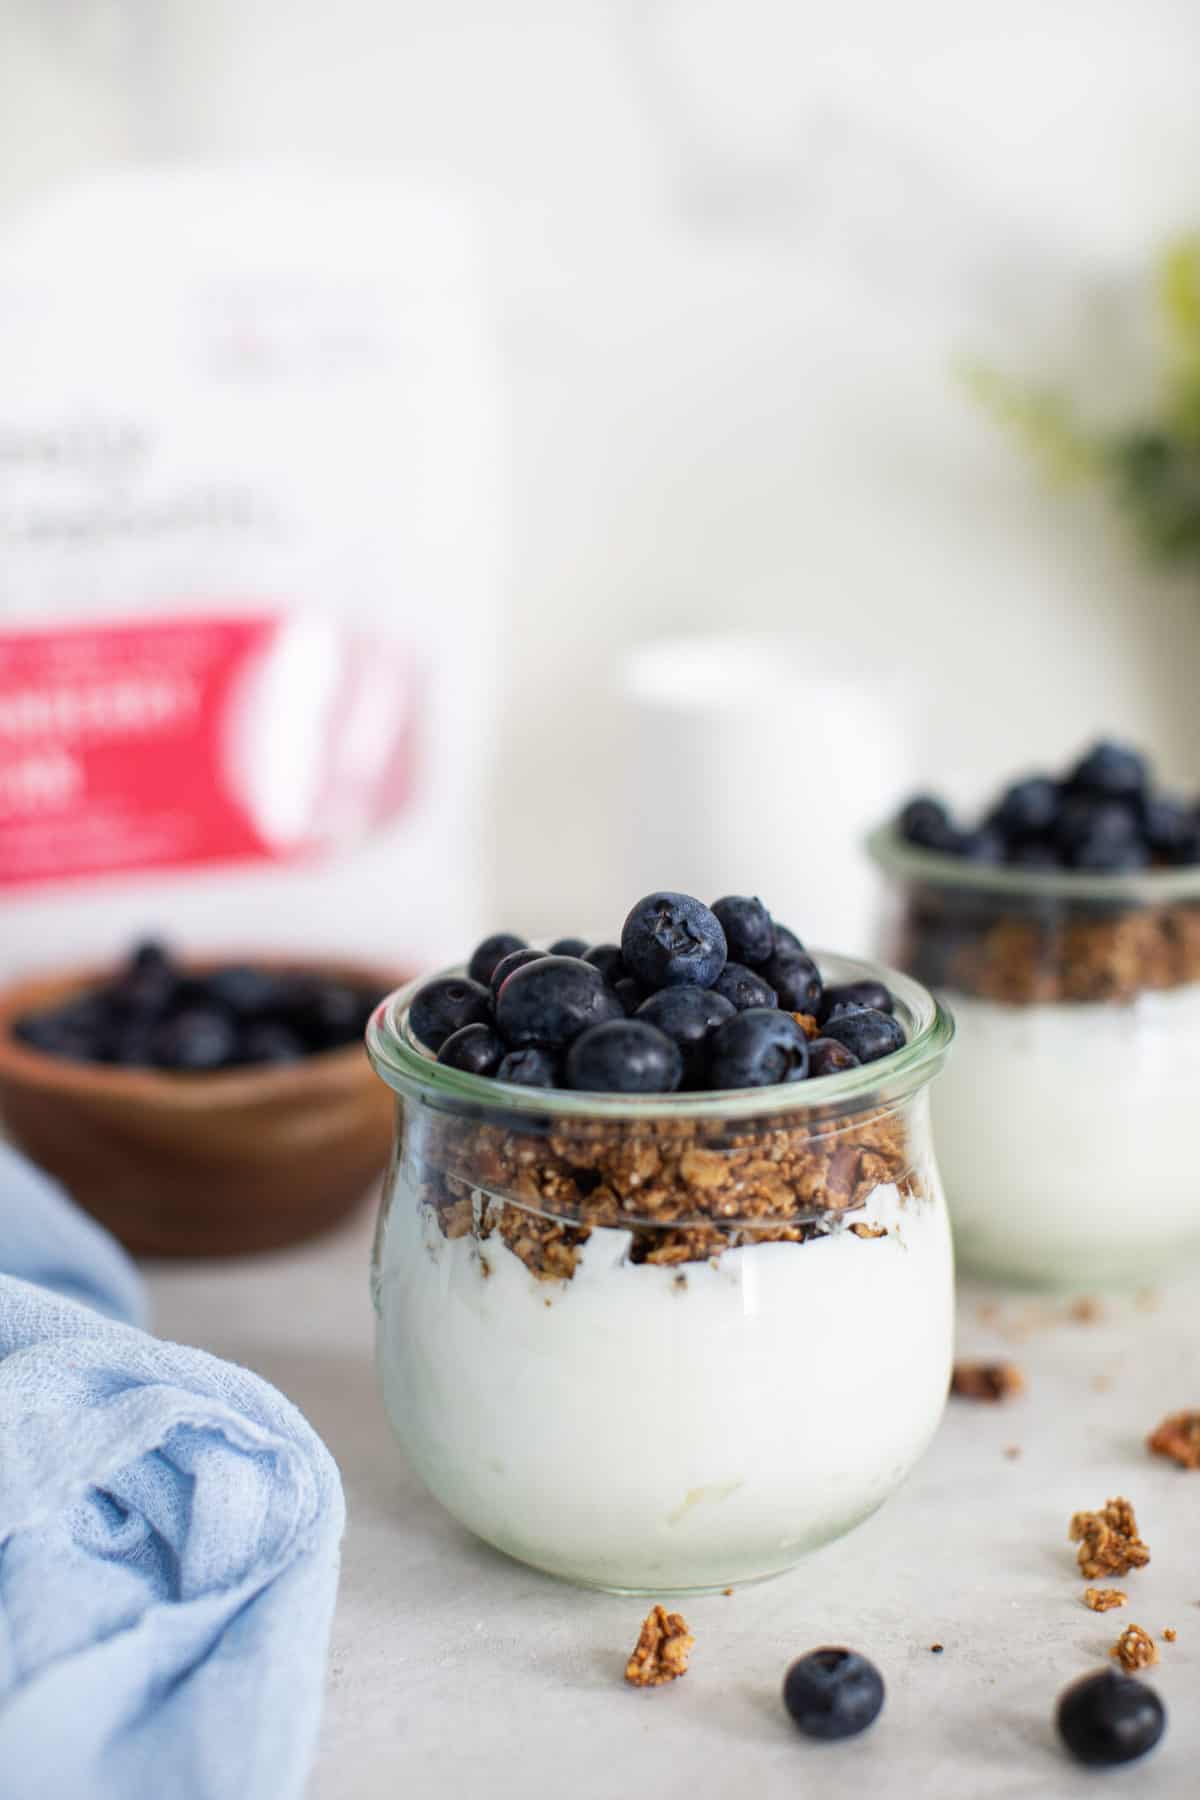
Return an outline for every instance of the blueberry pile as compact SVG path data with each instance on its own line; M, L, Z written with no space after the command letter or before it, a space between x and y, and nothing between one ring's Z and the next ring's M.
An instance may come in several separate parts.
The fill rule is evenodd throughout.
M911 799L899 813L899 832L909 844L976 864L1003 865L1035 871L1071 870L1095 874L1119 874L1158 866L1200 866L1200 804L1157 791L1147 759L1134 749L1103 741L1090 748L1063 777L1031 774L1010 785L976 825L965 826L954 820L942 802L925 794Z
M509 933L490 936L475 949L466 975L436 978L419 989L409 1011L410 1030L420 1043L450 1067L522 1086L646 1094L762 1087L834 1074L888 1056L906 1042L889 989L874 979L826 988L816 965L794 933L776 923L759 899L731 896L707 906L689 895L661 891L639 900L625 921L619 944L562 939L540 952ZM797 1014L818 1021L821 1034L810 1039Z
M380 995L325 977L230 964L202 974L183 970L160 944L145 941L110 981L53 1009L27 1015L15 1023L15 1035L38 1051L79 1061L194 1073L258 1064L285 1064L359 1040Z

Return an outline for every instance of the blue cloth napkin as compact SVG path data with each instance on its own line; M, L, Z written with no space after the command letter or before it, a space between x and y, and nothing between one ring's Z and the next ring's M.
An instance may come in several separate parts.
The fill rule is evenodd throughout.
M119 1250L14 1152L0 1149L0 1800L294 1800L302 1791L315 1742L344 1511L337 1466L295 1407L260 1378L197 1350L169 1344L33 1282L44 1280L120 1315L141 1316L140 1284Z

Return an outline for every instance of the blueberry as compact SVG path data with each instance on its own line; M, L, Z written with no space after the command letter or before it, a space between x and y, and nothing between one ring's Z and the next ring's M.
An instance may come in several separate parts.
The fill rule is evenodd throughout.
M905 1044L905 1033L899 1022L885 1013L872 1008L843 1013L827 1020L823 1028L823 1034L841 1043L855 1055L860 1063L872 1063L893 1053Z
M500 959L494 967L489 984L492 997L494 1001L505 979L518 968L544 957L548 953L531 948L522 947L512 951Z
M1147 867L1151 861L1150 850L1139 839L1115 840L1099 835L1077 845L1072 854L1071 867L1077 871L1101 874L1131 873Z
M1085 1764L1096 1766L1123 1764L1141 1757L1157 1744L1165 1729L1166 1717L1163 1703L1155 1691L1139 1680L1107 1668L1077 1680L1060 1695L1056 1719L1059 1733L1071 1754Z
M495 1078L499 1081L522 1086L541 1088L553 1088L560 1085L560 1071L555 1057L543 1048L532 1046L506 1054L495 1071Z
M805 953L804 945L797 935L785 926L773 921L773 953L777 955L793 952Z
M844 1045L832 1038L822 1036L809 1041L809 1077L814 1078L842 1072L860 1066L858 1057Z
M489 1021L491 1015L488 991L467 977L450 976L433 979L419 989L410 1007L409 1022L413 1034L424 1046L437 1053L446 1038L466 1024Z
M822 979L815 963L805 952L788 951L774 954L761 973L776 993L779 1006L789 1012L794 1011L816 1016L819 1012L823 988Z
M644 999L648 997L642 985L629 975L620 978L614 983L613 990L620 1002L627 1016L633 1016Z
M590 1027L572 1041L566 1060L567 1084L574 1089L593 1092L670 1093L679 1086L683 1073L683 1056L678 1044L648 1021L640 1017L632 1019L621 1018Z
M939 800L927 795L920 795L913 798L903 807L898 820L899 833L905 841L918 847L939 852L946 852L956 834L947 809Z
M587 940L580 938L564 937L551 944L548 954L582 959L588 947Z
M641 899L630 912L622 929L621 948L627 970L648 988L685 986L711 987L726 963L727 947L722 926L710 909L691 896L661 891Z
M1195 866L1200 864L1200 817L1194 817L1190 829L1181 842L1175 849L1170 860L1176 866Z
M277 973L243 965L230 965L215 970L202 979L201 990L205 999L215 1002L241 1020L263 1018L286 1008L290 996L288 982Z
M778 1005L778 996L763 974L737 962L729 961L715 982L713 990L730 1002L737 1011L753 1007L768 1008Z
M527 947L527 940L512 933L500 932L487 937L477 946L470 959L467 972L470 978L483 986L489 986L497 964L511 953Z
M496 1023L501 1034L512 1048L534 1043L553 1049L563 1048L583 1030L607 1020L624 1017L624 1008L597 968L579 958L549 954L516 970L504 982L496 1001Z
M171 962L170 954L165 945L158 939L143 939L135 946L129 958L129 969L134 970L142 970L149 967L159 967L170 966Z
M1026 837L1051 830L1056 818L1060 801L1059 784L1049 776L1033 775L1010 785L990 815L988 822L1008 837Z
M711 910L725 932L728 958L751 968L766 962L776 948L773 922L766 908L758 898L739 896L727 896L714 902Z
M303 1039L287 1025L279 1021L259 1020L246 1024L239 1033L234 1059L238 1064L285 1064L299 1060L305 1056L307 1047Z
M1072 794L1064 802L1060 812L1055 835L1057 845L1067 862L1073 865L1078 852L1085 846L1092 847L1102 842L1119 845L1140 841L1140 822L1136 808L1124 801L1105 801L1086 794Z
M160 1018L168 1011L178 995L180 980L179 974L163 948L155 942L146 942L139 946L110 989L113 1009L123 1015L154 1019Z
M884 1682L877 1668L863 1656L846 1648L824 1647L812 1651L792 1664L785 1675L782 1700L794 1723L807 1735L827 1742L854 1736L870 1726L881 1712L885 1696Z
M1177 853L1195 831L1195 818L1186 804L1178 798L1164 796L1145 800L1143 808L1142 823L1145 840L1154 854L1173 862Z
M716 1029L709 1045L709 1079L712 1089L733 1089L774 1085L802 1080L808 1075L808 1038L789 1012L763 1008L737 1012Z
M192 1006L164 1022L153 1035L153 1060L158 1067L181 1072L209 1072L225 1066L235 1059L237 1048L236 1026L227 1013L212 1007Z
M15 1035L30 1047L44 1054L80 1061L97 1061L95 1039L91 1034L80 1032L58 1013L48 1012L21 1017L14 1026Z
M975 829L958 832L946 847L949 853L967 862L981 864L997 864L1004 861L1006 845L1003 833L991 826L983 826Z
M460 1028L444 1041L438 1052L437 1060L441 1064L479 1076L493 1076L506 1056L506 1046L494 1028L485 1023L473 1023Z
M1137 798L1147 787L1147 770L1145 760L1138 752L1126 746L1102 741L1093 746L1073 768L1068 778L1069 784L1075 791L1107 797Z
M824 990L821 1019L832 1016L835 1008L850 1009L872 1008L890 1014L894 1012L894 997L884 983L871 977L831 986Z
M605 943L593 946L585 952L583 959L599 969L605 980L612 987L627 974L619 946Z
M715 1027L734 1014L735 1008L728 998L713 990L689 987L663 989L647 998L639 1007L636 1014L637 1019L653 1025L677 1045L683 1059L683 1079L688 1086L703 1086L707 1068L707 1038Z
M296 1021L304 1033L311 1048L318 1051L341 1047L361 1036L377 996L367 994L349 984L327 979L317 979L311 985L300 1006Z
M1062 858L1052 842L1037 837L1011 843L1006 861L1012 866L1034 871L1049 871L1063 868Z

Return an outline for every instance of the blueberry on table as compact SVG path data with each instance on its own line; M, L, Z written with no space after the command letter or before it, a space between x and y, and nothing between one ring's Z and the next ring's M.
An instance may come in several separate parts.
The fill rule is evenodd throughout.
M506 1056L506 1045L492 1026L484 1023L473 1023L460 1028L444 1041L438 1052L437 1060L441 1064L479 1076L493 1076Z
M873 978L864 978L830 986L824 990L820 1019L831 1017L837 1007L845 1009L859 1009L866 1007L890 1014L894 1012L894 999L891 992L883 982Z
M683 1079L689 1087L703 1085L707 1070L707 1041L713 1029L734 1014L735 1009L730 1000L714 990L691 987L662 989L645 999L638 1008L635 1017L654 1026L677 1045L683 1059Z
M872 1063L899 1050L906 1041L903 1027L890 1015L872 1008L842 1013L828 1019L822 1027L823 1034L844 1045L862 1063Z
M844 1045L834 1039L822 1036L809 1041L809 1078L814 1079L827 1075L839 1073L860 1066L858 1057Z
M899 833L905 841L917 847L945 853L949 851L957 834L945 806L931 795L917 795L903 807L898 820Z
M520 947L506 954L495 965L488 983L494 1001L506 977L517 969L544 957L548 953L528 947Z
M548 954L583 959L588 948L586 939L573 937L565 937L555 941L550 947Z
M153 1036L153 1055L156 1066L179 1072L208 1072L224 1067L235 1059L237 1048L237 1029L229 1014L215 1008L195 1006L177 1014L163 1023Z
M1069 784L1076 791L1108 797L1137 798L1147 787L1147 765L1142 755L1130 747L1102 741L1098 743L1083 756L1070 773Z
M724 931L712 911L695 897L673 892L659 892L646 896L633 907L623 926L620 948L628 971L649 989L682 986L711 987L726 963L727 949Z
M793 1663L784 1677L783 1698L786 1709L799 1729L809 1736L826 1742L855 1736L873 1723L883 1707L885 1692L883 1680L877 1668L862 1655L842 1647L823 1647L810 1652Z
M1076 1759L1091 1766L1111 1766L1135 1760L1154 1748L1165 1730L1166 1717L1163 1703L1155 1691L1139 1680L1108 1668L1077 1680L1060 1695L1057 1708L1057 1728L1066 1747Z
M497 964L510 953L527 947L527 940L512 933L501 932L490 935L477 946L470 959L467 972L470 978L484 986L489 985Z
M519 968L504 981L496 1000L496 1023L501 1035L512 1048L534 1043L553 1049L563 1048L585 1029L613 1018L624 1018L624 1008L597 968L579 958L549 954Z
M819 1014L823 991L822 978L813 959L804 952L785 950L774 955L763 968L762 974L776 994L779 1007L789 1012L801 1012L815 1016Z
M750 1008L771 1008L778 1004L778 996L762 973L737 962L729 961L714 983L713 991L722 996L738 1011Z
M639 1017L615 1020L593 1026L575 1038L566 1055L566 1082L573 1090L641 1094L666 1094L677 1089L683 1076L683 1056L678 1044L656 1027Z
M1016 782L1009 786L989 816L989 823L997 828L1007 837L1027 837L1051 830L1057 816L1061 794L1058 782L1049 776L1034 775Z
M491 1011L488 991L467 976L439 977L423 985L414 998L409 1011L409 1022L412 1032L423 1045L436 1053L448 1037L466 1024L490 1021Z
M583 960L598 968L606 981L611 985L624 978L627 973L619 946L609 943L601 943L587 949L583 955Z
M805 1080L809 1069L809 1048L807 1036L789 1012L762 1008L736 1012L715 1030L709 1044L709 1085L713 1090L751 1088Z
M733 961L753 968L766 962L776 947L774 926L770 915L761 900L755 897L727 896L714 902L711 909L725 933L728 957Z
M529 1087L550 1089L560 1085L560 1070L555 1058L548 1050L532 1046L507 1053L494 1072L498 1081Z

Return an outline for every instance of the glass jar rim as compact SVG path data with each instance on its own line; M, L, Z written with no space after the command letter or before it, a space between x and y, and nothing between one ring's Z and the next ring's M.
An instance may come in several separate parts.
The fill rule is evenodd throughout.
M866 850L876 865L886 873L914 883L1012 899L1121 903L1138 908L1200 899L1200 866L1143 870L1121 874L1095 874L1069 870L1036 870L1004 865L974 863L907 843L900 835L893 821L877 827L866 839Z
M478 1115L623 1123L693 1120L745 1120L767 1115L779 1122L886 1108L910 1096L936 1075L954 1035L954 1020L946 1007L915 979L877 962L809 948L824 977L842 982L872 979L884 981L893 994L909 1037L905 1045L886 1059L816 1080L763 1087L639 1096L524 1087L457 1070L439 1063L417 1044L407 1027L407 1014L415 994L429 979L464 974L464 964L429 974L386 996L372 1014L366 1033L367 1053L378 1075L394 1092Z

